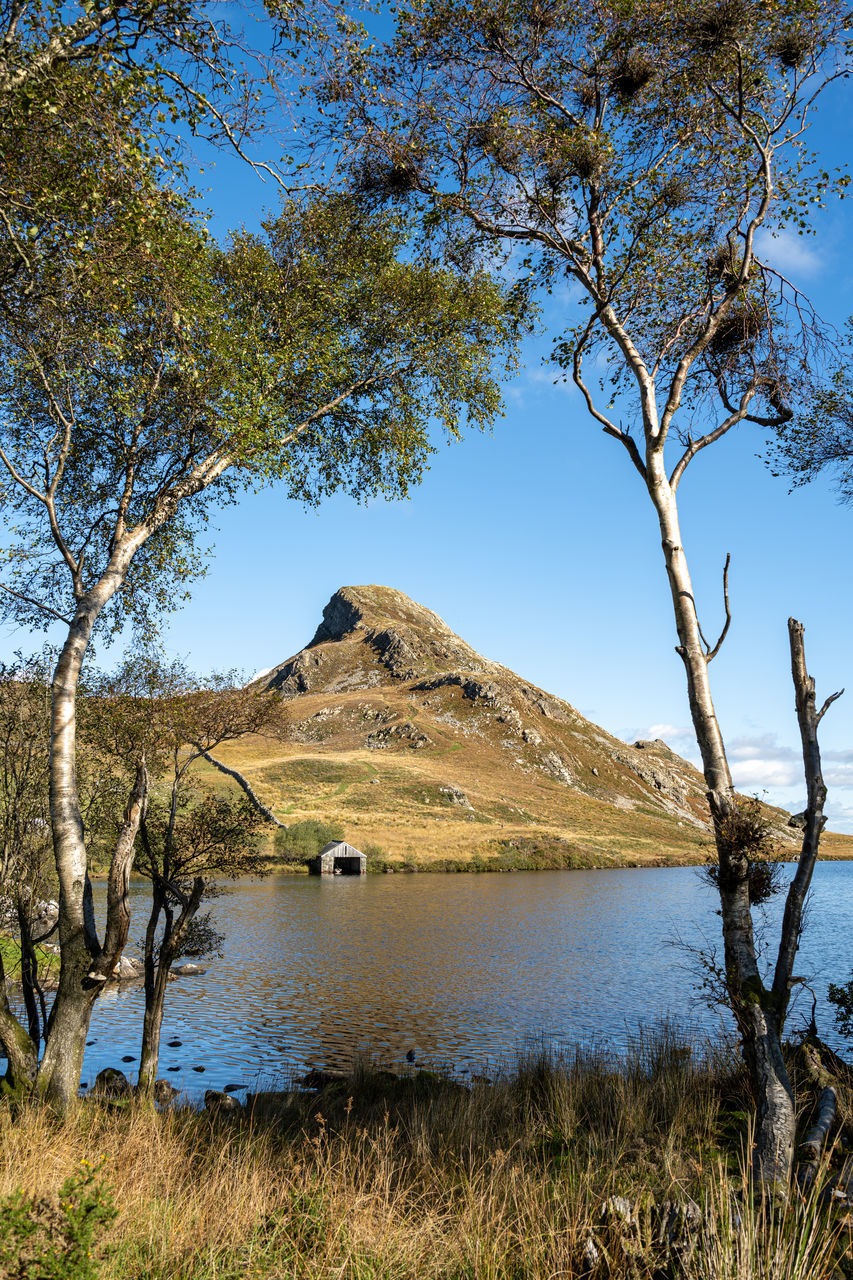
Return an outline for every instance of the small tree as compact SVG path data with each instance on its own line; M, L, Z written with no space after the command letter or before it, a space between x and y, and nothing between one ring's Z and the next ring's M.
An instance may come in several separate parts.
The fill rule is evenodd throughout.
M805 898L818 846L824 797L816 735L820 715L805 666L801 626L790 622L792 663L810 793L800 865L789 890L775 971L766 983L758 964L749 896L750 847L729 837L737 806L708 671L729 627L726 572L726 625L715 644L703 635L679 521L677 487L693 460L742 422L773 429L789 421L791 389L805 377L816 337L795 290L759 249L762 231L806 227L809 206L824 199L832 181L802 146L818 95L841 68L848 9L834 0L762 6L743 0L578 4L502 1L406 0L395 8L396 32L389 42L372 41L342 19L317 54L317 87L334 146L357 188L373 202L422 211L427 226L467 261L500 248L544 288L568 278L580 288L586 311L555 335L554 360L578 386L592 419L621 446L648 493L656 518L717 844L727 984L759 1106L755 1156L758 1177L785 1186L790 1178L796 1111L780 1046ZM592 356L606 372L598 390L586 374Z
M275 819L237 771L228 771L248 794L237 798L216 793L192 775L201 759L217 763L211 753L223 744L250 734L281 734L286 719L278 694L239 685L231 674L199 681L179 662L165 664L147 654L131 653L115 674L88 679L82 717L83 743L108 773L126 774L140 757L146 757L155 783L140 820L136 869L152 883L151 905L143 944L145 1005L138 1087L151 1094L157 1077L160 1034L170 969L181 954L217 949L220 939L207 918L197 915L205 898L216 891L211 878L263 872L256 845L260 826Z
M249 800L226 798L202 788L184 773L174 776L168 796L152 800L140 827L141 852L137 860L138 870L152 882L152 902L144 940L145 1004L138 1087L152 1094L158 1071L160 1034L170 969L177 959L190 951L200 955L216 949L220 941L207 918L197 915L206 895L213 893L212 876L232 878L242 874L263 872L257 856L257 833L264 820Z

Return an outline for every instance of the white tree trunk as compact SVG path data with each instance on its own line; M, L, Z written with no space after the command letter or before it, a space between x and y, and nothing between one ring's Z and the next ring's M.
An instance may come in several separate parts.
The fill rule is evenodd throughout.
M702 639L689 571L680 532L675 495L666 476L660 453L651 456L648 466L648 488L659 518L662 545L669 581L679 642L677 650L685 666L690 710L702 759L719 858L719 879L725 963L729 993L758 1105L754 1160L756 1174L762 1183L787 1187L790 1177L796 1131L793 1092L781 1052L781 1017L772 993L766 990L759 974L749 896L749 855L722 838L721 826L734 809L734 792L724 746L711 695L705 646Z
M101 948L96 929L76 774L76 696L82 668L96 620L124 579L131 554L116 552L109 568L94 589L80 601L55 668L52 684L50 771L50 809L55 861L59 883L59 938L61 950L60 979L49 1021L36 1089L58 1110L65 1110L77 1095L92 1007L107 974L101 970L114 968L126 939L128 922L126 893L135 836L144 800L145 774L139 775L111 865L107 928L112 953L108 957Z

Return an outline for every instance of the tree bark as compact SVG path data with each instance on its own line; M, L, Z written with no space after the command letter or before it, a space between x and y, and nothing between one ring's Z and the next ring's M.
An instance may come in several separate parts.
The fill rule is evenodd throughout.
M129 895L129 878L133 862L136 837L146 806L148 791L148 775L144 759L138 764L136 779L126 810L111 862L107 888L107 920L101 956L89 972L88 977L110 977L122 954L128 935L130 922Z
M132 552L115 552L107 571L93 590L80 600L53 675L50 736L50 813L59 890L59 933L61 964L58 988L48 1023L43 1056L37 1079L37 1090L56 1110L65 1110L77 1096L91 1011L107 975L95 966L104 957L96 931L76 773L76 697L80 674L96 619L123 581ZM132 859L133 838L127 847L127 832L132 827L134 837L141 812L141 802L132 799L111 867L112 895L109 900L107 934L112 933L111 970L119 958L128 927L122 925L122 901L126 909L126 879ZM122 899L122 876L125 892Z
M159 1051L162 1022L169 972L187 928L197 911L206 886L203 878L197 877L188 898L184 903L176 925L173 930L167 908L167 925L156 962L154 958L154 942L158 920L165 903L165 895L155 887L152 909L146 934L145 973L145 1005L138 1085L140 1090L149 1095L153 1092L159 1066Z
M145 993L145 1004L138 1085L140 1091L148 1095L152 1095L159 1067L159 1051L163 1012L169 971L172 961L172 956L163 956L162 951L154 978L150 986L146 980Z
M45 1051L38 1077L38 1092L60 1111L68 1108L78 1090L91 1009L101 987L87 975L99 952L76 779L76 690L94 622L100 610L90 606L78 610L56 665L52 687L50 777L50 809L56 865L59 883L59 932L61 963L59 984L48 1026Z
M138 1086L145 1093L151 1094L156 1079L159 1057L159 1030L153 1035L149 1008L154 1004L158 977L158 969L156 955L156 932L164 904L164 891L155 879L152 886L152 901L146 930L144 954L144 981L145 1005ZM143 841L147 850L147 837L143 826Z

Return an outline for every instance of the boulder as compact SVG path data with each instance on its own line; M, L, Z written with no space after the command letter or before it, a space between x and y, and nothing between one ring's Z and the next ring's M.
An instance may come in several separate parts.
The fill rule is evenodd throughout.
M315 1068L311 1068L306 1074L298 1078L298 1082L304 1087L310 1089L322 1089L331 1084L339 1083L347 1078L343 1073L333 1072Z
M242 1110L239 1101L230 1094L215 1090L206 1090L204 1097L205 1109L213 1114L225 1112L236 1112Z
M181 965L173 966L170 971L173 974L181 977L203 975L207 971L203 967L193 963L187 963Z
M144 975L144 963L140 960L122 954L119 960L113 971L112 978L122 981L140 978Z
M469 810L473 808L466 794L461 789L451 783L450 785L439 787L440 793L448 798L449 802Z
M164 1079L159 1079L155 1081L153 1092L153 1096L155 1103L161 1106L167 1106L179 1091Z
M92 1092L103 1098L117 1098L128 1097L131 1092L131 1085L124 1072L116 1068L106 1067L97 1074Z

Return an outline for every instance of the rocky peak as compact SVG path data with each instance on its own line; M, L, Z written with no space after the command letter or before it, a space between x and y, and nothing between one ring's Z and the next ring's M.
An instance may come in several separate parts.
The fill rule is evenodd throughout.
M396 589L376 585L341 587L323 609L323 619L309 645L297 655L265 675L266 687L276 687L287 695L306 692L328 676L325 646L352 641L361 642L368 647L372 656L392 677L402 680L422 679L452 670L480 674L494 674L502 669L484 658L455 634L439 616Z

